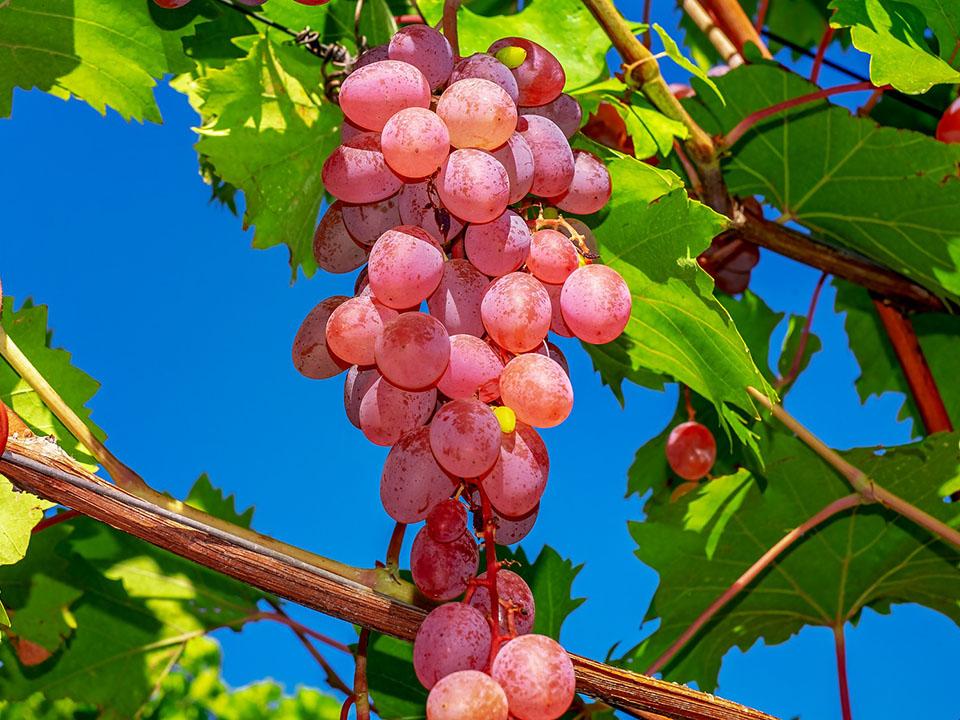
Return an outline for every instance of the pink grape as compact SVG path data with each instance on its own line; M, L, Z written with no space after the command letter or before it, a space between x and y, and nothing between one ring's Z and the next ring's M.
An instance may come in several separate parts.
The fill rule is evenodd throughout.
M368 248L386 231L402 224L398 206L399 195L395 195L375 203L354 205L342 204L343 223L347 231L354 240L361 245Z
M327 346L326 335L326 327L330 317L336 308L349 299L344 296L333 296L322 301L311 310L302 323L294 339L292 350L293 363L299 372L305 376L314 379L322 379L332 377L347 369L349 364L333 355Z
M320 6L328 3L331 0L296 0L294 1L300 4L310 6Z
M534 352L554 360L564 371L569 378L570 374L568 361L558 346L548 340L541 346L537 348Z
M491 81L479 78L469 78L451 84L443 93L438 102L436 112L449 130L450 143L457 148L475 148L491 150L504 144L517 128L517 108L507 92Z
M443 206L433 180L424 182L405 184L399 195L399 209L403 224L419 226L440 242L445 242L459 234L463 227L463 223L447 211Z
M437 389L443 394L452 399L460 399L477 398L484 402L489 402L499 397L499 377L503 367L503 363L486 342L473 335L459 334L450 336L450 360L446 370L438 382Z
M563 337L572 337L573 333L569 329L563 319L560 303L560 295L562 291L562 284L552 284L544 282L543 284L550 298L552 312L550 330L551 331Z
M375 369L361 369L353 365L346 374L344 385L344 407L348 420L356 427L360 429L359 411L362 400L366 393L380 376L379 372Z
M432 90L439 89L449 78L454 66L454 55L449 43L443 35L428 25L417 24L402 28L393 35L388 46L388 53L391 60L403 61L417 67L426 78Z
M445 501L454 489L454 481L439 466L433 456L429 442L429 428L418 427L403 434L392 447L384 463L380 485L380 497L384 508L394 521L410 524L422 521L439 505Z
M688 421L675 426L669 435L666 446L666 456L671 469L683 479L693 481L701 479L708 474L715 462L717 451L716 442L712 433L706 426L694 421Z
M437 318L446 328L449 334L467 334L479 337L485 333L480 316L480 304L489 282L488 278L468 261L461 259L448 260L444 265L442 278L437 288L427 299L427 306L431 315Z
M427 109L419 108L407 108L393 115L384 126L381 136L381 146L383 155L386 161L394 171L408 178L421 178L432 174L438 169L449 154L450 138L446 125L437 114Z
M352 122L367 129L379 132L393 115L403 109L413 107L430 108L431 92L428 81L416 67L408 63L394 60L380 60L355 69L342 83L339 94L339 104L346 117Z
M539 354L528 353L517 356L507 363L501 375L501 397L504 404L515 412L518 420L535 427L544 428L553 427L563 422L570 413L573 403L573 390L568 376L557 362Z
M551 102L537 107L520 107L519 111L521 115L539 115L547 118L554 122L561 130L567 139L571 138L579 129L582 118L582 108L576 99L566 94L561 94Z
M489 222L499 216L506 208L510 196L509 178L503 165L487 152L475 149L459 149L450 154L441 169L436 181L437 192L444 207L463 221L473 223Z
M570 240L563 234L553 229L543 229L533 233L526 264L527 268L533 275L544 283L562 284L571 273L579 267L579 254Z
M479 78L495 83L504 90L516 105L519 98L519 92L516 80L509 68L492 55L481 53L475 53L457 62L450 77L450 84L469 78Z
M518 421L515 432L503 434L499 460L481 480L482 485L494 507L499 513L516 517L525 515L538 505L546 487L548 477L549 463L545 444L533 428Z
M441 543L453 542L466 532L467 526L467 516L464 504L456 499L448 498L435 505L426 518L426 528L431 538L435 541Z
M508 720L508 703L504 691L490 676L475 670L464 670L447 676L436 685L429 693L426 708L427 720Z
M388 446L397 442L404 433L426 424L434 410L436 402L436 391L432 389L424 392L408 392L392 385L383 377L377 379L362 398L358 415L361 430L370 441L377 445Z
M533 182L535 167L533 154L524 137L515 131L505 144L489 152L506 168L510 187L509 204L517 203L530 191Z
M190 2L190 0L153 0L159 7L166 9L175 9L180 8L184 6Z
M519 518L511 518L494 512L494 517L497 523L497 529L495 535L495 542L499 545L511 545L519 542L527 536L534 526L539 512L539 505L529 513Z
M455 672L465 670L483 670L486 666L490 649L491 638L490 625L484 616L475 607L462 603L447 603L432 610L421 624L413 644L413 664L417 677L425 688L430 689L443 678Z
M515 47L522 48L527 54L520 66L511 70L519 88L519 104L523 106L539 106L553 101L562 91L566 81L564 70L558 60L547 50L531 40L515 37L507 37L493 43L487 51L492 55L502 48Z
M388 198L399 191L403 183L402 179L392 171L386 163L380 150L379 136L375 133L364 133L353 138L336 148L325 161L321 173L324 186L333 195L344 202L353 203L371 203Z
M343 122L341 126L340 135L341 144L345 143L361 134L368 132L367 130L355 124L344 118Z
M343 204L337 201L327 209L320 221L314 234L313 243L313 254L318 266L325 271L333 273L345 273L356 269L365 262L367 251L354 240L346 229L343 216Z
M515 272L506 275L494 281L490 286L481 303L481 316L488 333L499 346L513 353L527 352L538 346L546 337L551 321L550 298L541 283L529 274Z
M430 424L430 444L438 463L447 471L457 477L466 478L475 478L490 470L500 456L501 432L499 422L488 406L479 400L461 399L450 401L441 407Z
M622 277L613 269L603 265L592 264L576 269L565 282L561 293L560 302L564 320L572 333L579 339L587 343L602 344L610 342L620 335L629 321L632 305L632 298L628 287Z
M551 198L562 194L568 188L574 177L575 167L573 154L566 138L560 128L549 119L536 115L530 115L522 117L520 133L528 144L533 155L535 168L532 186L530 192L538 196ZM526 129L522 128L522 121L526 121Z
M515 271L526 261L531 241L531 234L527 224L520 215L511 210L507 210L492 222L469 225L466 231L464 241L464 250L468 259L481 272L492 277L499 277Z
M385 44L370 48L361 54L354 65L353 70L360 68L373 63L389 59L388 46L389 45Z
M574 698L576 681L574 668L568 653L555 641L543 635L526 634L518 636L504 645L500 650L492 666L491 675L503 688L507 696L511 713L521 720L556 720L569 708Z
M435 290L442 279L444 260L442 252L435 246L433 238L419 227L404 225L385 232L375 243L371 250L368 265L368 279L374 295L387 306L400 310L417 306Z
M533 629L535 618L535 604L533 595L527 583L517 574L507 569L500 569L497 573L497 585L498 597L501 604L498 620L502 631L507 634L511 629L511 623L507 620L512 614L512 629L519 635L529 634ZM485 585L477 584L469 602L470 606L477 609L485 617L489 617L491 611L489 590ZM488 577L486 571L479 576L477 580L484 580ZM508 612L508 608L502 606L503 602L512 607L512 612Z
M464 533L460 538L448 543L439 543L433 540L424 526L416 535L411 549L410 562L413 580L419 590L428 598L438 601L450 600L464 593L470 580L475 576L478 568L479 556L476 542L470 533Z
M380 336L376 339L375 356L377 367L387 380L398 387L410 390L423 390L434 386L447 367L450 355L450 343L447 331L437 319L427 314L418 312L407 312L386 323Z
M384 326L399 315L397 311L387 307L369 295L349 299L334 310L327 323L326 334L328 347L338 357L352 364L366 366L374 364L374 346L383 333Z
M610 198L612 190L610 174L601 160L589 152L578 150L574 152L575 167L573 179L566 191L550 201L564 212L586 215L597 212L605 206Z

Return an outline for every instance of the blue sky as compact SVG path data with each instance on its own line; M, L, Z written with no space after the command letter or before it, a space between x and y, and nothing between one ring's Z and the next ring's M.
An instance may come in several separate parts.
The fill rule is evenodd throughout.
M110 448L156 486L182 497L198 474L208 471L214 483L236 493L242 506L255 504L257 529L347 562L366 566L382 556L393 524L379 506L377 487L384 451L369 444L342 414L342 378L317 383L298 376L290 361L290 343L303 317L322 297L351 291L353 278L321 275L290 285L285 250L254 251L239 219L208 201L209 190L199 178L191 128L197 119L182 96L164 87L157 91L165 125L126 124L112 111L105 119L80 102L63 102L38 92L15 94L13 119L0 122L3 169L0 175L0 270L5 293L49 305L55 344L71 350L76 364L104 384L91 404L96 422L108 431ZM644 635L639 622L658 581L655 574L635 560L625 522L640 517L640 501L624 498L626 470L636 448L663 428L675 407L676 389L661 393L628 386L623 410L600 382L579 346L566 342L577 400L572 416L561 427L545 433L552 460L550 483L537 527L524 545L532 555L546 542L584 567L574 591L589 600L566 622L563 642L572 651L602 658L615 643L628 648ZM886 617L867 610L858 628L848 629L848 658L854 714L864 718L923 717L927 720L957 720L955 664L960 632L948 619L921 608L902 606ZM895 420L901 399L891 395L860 405L852 385L858 371L827 285L813 327L825 345L789 396L788 407L831 445L897 444L909 438L909 427ZM785 645L731 652L725 661L718 693L787 718L839 718L832 636L826 629L808 629ZM289 685L322 685L322 675L285 628L264 625L222 635L227 680L237 686L269 675ZM776 310L804 314L819 273L765 252L751 286ZM296 617L343 640L353 639L351 627L299 609ZM347 677L351 662L331 656ZM844 61L862 69L863 59L848 57ZM844 81L825 72L825 85Z

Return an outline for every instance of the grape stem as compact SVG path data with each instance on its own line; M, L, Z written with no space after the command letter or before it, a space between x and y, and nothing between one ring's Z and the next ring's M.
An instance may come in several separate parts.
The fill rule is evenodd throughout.
M444 0L443 15L442 21L443 25L443 33L448 41L452 49L455 61L460 57L458 31L458 11L461 4L462 0Z
M814 315L823 286L827 277L827 272L822 272L813 292L799 342L789 369L787 373L776 381L774 385L775 389L779 391L794 381L799 373L803 358L808 342Z
M498 591L497 574L500 565L497 560L495 538L496 523L488 496L482 487L478 483L475 487L480 497L483 523L483 538L487 570L486 585L489 596L489 605L490 609L489 620L491 628L491 642L488 663L488 672L491 668L498 651L502 635L500 627L500 604Z
M844 627L842 623L833 628L834 635L839 687L840 701L843 720L852 720L852 715L848 682L845 646Z
M761 33L765 24L770 0L760 0L755 21L754 26L758 33Z
M771 60L772 56L761 37L759 32L742 7L739 0L703 0L706 8L723 30L725 35L731 39L741 54L748 43L752 43L757 47L764 58Z
M834 29L828 24L824 31L823 35L818 46L813 62L809 78L810 82L817 84L819 76L827 49L832 41L834 34Z
M370 631L367 627L360 630L355 659L354 693L356 710L356 720L370 720L371 707L366 670L367 666L367 653Z
M82 515L75 510L65 510L54 515L48 516L43 519L33 527L31 533L35 534L53 526L54 526Z
M386 554L386 567L395 571L399 568L399 557L401 552L407 524L397 522L391 535Z

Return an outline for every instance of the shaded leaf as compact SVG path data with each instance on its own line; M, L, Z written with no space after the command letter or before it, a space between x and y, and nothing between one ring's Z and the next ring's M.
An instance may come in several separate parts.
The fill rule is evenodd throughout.
M16 563L26 554L34 526L42 519L44 511L53 507L53 503L41 499L28 493L15 489L6 477L0 475L0 565Z

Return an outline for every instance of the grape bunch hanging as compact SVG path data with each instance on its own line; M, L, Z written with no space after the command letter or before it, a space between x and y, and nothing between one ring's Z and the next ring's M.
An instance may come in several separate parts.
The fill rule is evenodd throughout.
M569 656L555 640L532 633L535 611L532 593L521 577L496 562L495 545L519 542L533 527L547 482L549 457L537 429L560 425L572 410L573 393L564 356L548 338L548 332L593 343L609 343L623 331L632 310L629 289L617 271L598 263L596 243L584 223L564 215L597 213L611 196L611 178L603 163L588 151L572 150L569 141L582 120L578 102L563 93L564 70L550 51L526 39L510 37L495 42L487 52L456 59L447 38L427 25L404 27L386 45L365 51L343 83L338 98L345 117L339 145L326 160L321 174L325 188L337 199L323 215L313 241L318 267L336 274L361 268L353 297L336 296L320 301L303 322L292 347L296 368L310 378L328 378L346 371L344 401L347 417L373 444L390 446L379 489L385 511L400 524L427 521L414 538L411 553L412 578L423 595L440 604L425 619L413 646L416 676L428 690L427 718L437 720L551 720L565 713L574 698L575 676ZM477 535L488 549L486 572L480 574ZM468 529L468 509L473 512L475 533Z

